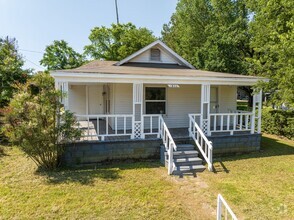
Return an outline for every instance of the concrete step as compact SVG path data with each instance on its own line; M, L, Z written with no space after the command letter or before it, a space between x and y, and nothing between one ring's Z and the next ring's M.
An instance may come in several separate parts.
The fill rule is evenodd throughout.
M192 150L188 151L174 151L173 153L173 157L174 159L181 158L194 158L198 157L198 151ZM164 157L167 158L168 158L168 153L166 152L164 152Z
M197 157L190 157L186 158L178 158L174 159L174 162L176 166L182 166L197 165L201 165L203 164L203 160L201 158Z
M185 150L183 151L175 151L173 152L173 156L175 159L180 158L185 158L194 157L198 157L198 151L194 150Z
M207 168L203 165L192 165L190 166L176 166L173 172L173 174L179 174L191 172L202 172Z
M195 146L191 144L177 144L177 151L190 150L195 150Z

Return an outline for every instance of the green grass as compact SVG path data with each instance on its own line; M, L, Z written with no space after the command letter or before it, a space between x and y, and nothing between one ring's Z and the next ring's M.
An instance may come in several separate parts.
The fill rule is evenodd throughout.
M201 192L189 193L183 188L181 188L181 182L177 182L176 178L167 175L167 170L157 162L152 161L148 162L124 163L111 165L97 169L64 170L57 172L37 172L35 165L16 148L10 148L5 150L6 156L0 156L0 219L81 219L193 219L214 219L213 212L208 212L202 207Z
M240 219L294 219L293 206L294 196L294 177L293 173L294 149L293 141L278 139L273 136L265 135L262 140L262 151L253 153L236 156L216 158L215 167L216 173L206 171L198 174L197 178L189 177L181 178L167 175L167 170L155 161L113 164L95 169L63 170L56 172L39 172L34 164L16 148L5 148L4 154L0 154L0 219L115 219L215 219L216 197L220 192Z
M262 142L261 152L258 152L237 156L214 158L218 161L214 163L216 171L214 175L206 172L201 176L206 183L210 186L210 193L213 194L212 198L213 200L217 192L221 193L231 206L237 216L247 219L294 219L294 169L293 165L294 159L294 141L280 139L271 135L263 135Z
M238 100L237 103L237 110L248 111L249 110L248 107L248 101L246 100Z

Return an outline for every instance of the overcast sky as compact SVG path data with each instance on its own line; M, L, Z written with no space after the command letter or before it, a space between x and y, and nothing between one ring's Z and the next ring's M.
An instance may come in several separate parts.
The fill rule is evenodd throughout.
M15 37L18 41L20 51L26 59L25 67L33 68L36 70L40 70L44 69L39 63L44 51L45 47L53 42L53 40L59 40L63 39L69 43L69 45L79 52L83 52L83 47L89 43L88 37L92 28L96 26L109 26L116 21L115 7L114 0L0 0L0 37L8 36ZM159 37L163 24L168 22L175 9L178 0L118 0L119 14L120 22L123 23L131 22L140 27L146 27L154 32L155 36Z

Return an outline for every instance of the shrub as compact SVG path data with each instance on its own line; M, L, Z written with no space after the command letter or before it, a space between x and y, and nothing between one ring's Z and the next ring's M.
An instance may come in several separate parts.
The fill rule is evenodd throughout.
M55 169L60 163L59 159L62 153L63 145L69 141L73 141L80 136L80 132L76 127L76 121L72 113L68 111L64 111L62 105L59 100L64 95L54 89L54 80L48 73L39 73L24 85L19 85L18 93L15 94L8 107L4 108L5 122L4 131L6 135L12 143L20 147L39 167L51 170Z
M267 133L272 134L284 136L290 139L294 139L294 111L292 110L286 110L288 111L280 110L276 110L269 108L264 108L262 112L262 130Z

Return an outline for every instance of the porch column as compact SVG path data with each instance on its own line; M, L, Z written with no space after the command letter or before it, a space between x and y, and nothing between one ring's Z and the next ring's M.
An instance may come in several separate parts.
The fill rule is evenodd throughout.
M253 97L253 106L252 110L251 127L251 134L254 134L255 130L255 124L257 119L257 133L261 133L261 122L262 104L262 90L258 91L260 92L254 94ZM256 113L256 109L257 107L257 111Z
M205 83L207 84L201 84L201 111L200 126L203 132L207 135L211 135L210 130L210 84Z
M63 96L61 99L61 103L64 105L64 109L67 110L69 109L68 96L68 82L66 81L55 81L55 89L60 90L62 92Z
M135 139L144 138L143 133L144 133L143 130L142 118L143 112L143 83L133 83L133 119L132 134L132 138Z

